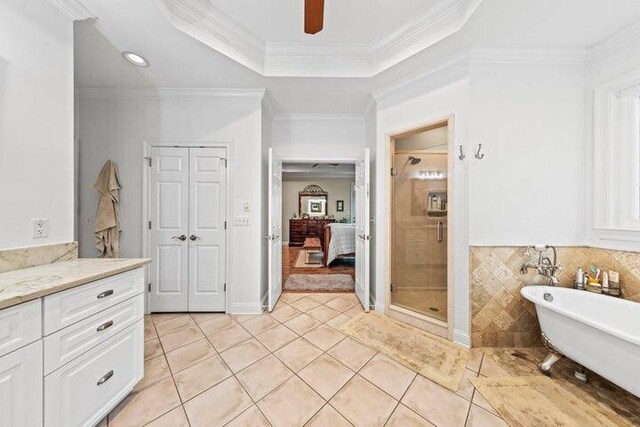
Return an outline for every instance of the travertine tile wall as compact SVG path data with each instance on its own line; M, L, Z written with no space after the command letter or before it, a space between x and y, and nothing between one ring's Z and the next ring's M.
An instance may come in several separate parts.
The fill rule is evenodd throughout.
M0 250L0 273L15 270L63 261L75 259L78 257L78 246L77 242L69 242L67 243L44 245L16 249L4 250Z
M544 284L544 279L531 270L527 275L520 274L520 267L531 258L524 255L525 247L472 247L470 251L470 284L472 345L476 347L533 346L541 345L540 332L534 305L523 298L520 294L520 289L527 284ZM585 268L592 263L605 270L614 270L619 272L625 298L640 302L640 253L581 247L559 247L558 252L559 262L564 268L558 275L563 286L570 286L579 267Z

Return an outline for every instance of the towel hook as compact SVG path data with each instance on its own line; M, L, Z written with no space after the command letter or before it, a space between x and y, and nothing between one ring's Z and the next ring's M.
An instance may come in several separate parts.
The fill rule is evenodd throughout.
M464 155L463 147L461 144L459 147L460 153L458 157L461 161L465 159L466 157L465 153Z
M483 159L485 155L486 154L480 154L482 149L482 144L479 144L478 147L478 149L475 155L475 158L478 159Z

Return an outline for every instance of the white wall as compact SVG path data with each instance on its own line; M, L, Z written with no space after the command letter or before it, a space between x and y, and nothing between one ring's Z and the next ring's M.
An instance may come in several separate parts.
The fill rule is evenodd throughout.
M454 116L454 128L448 131L453 131L456 145L466 146L468 141L469 109L469 82L466 77L455 82L410 99L387 106L383 104L378 105L377 120L376 155L376 183L375 228L374 237L376 257L375 267L376 271L376 310L383 310L390 280L390 259L389 254L390 228L389 171L391 166L389 155L389 135L401 132L450 115ZM453 242L455 263L454 284L448 288L454 292L455 309L452 314L454 329L454 340L466 345L470 344L469 327L469 254L467 220L467 165L456 160L454 170L450 172L454 185L454 195L450 196L453 203L454 215L451 219L454 236Z
M269 208L269 198L270 194L269 179L269 149L272 148L272 139L271 141L273 116L269 99L265 97L261 111L261 153L262 157L261 196L261 227L260 236L264 236L270 234L269 229L269 221L270 217ZM261 255L260 259L261 267L261 284L260 289L261 303L264 307L268 302L269 268L268 253L270 243L267 239L262 238L261 243Z
M341 160L353 160L361 156L365 143L365 128L364 119L359 116L321 115L289 115L285 116L276 116L273 123L272 138L274 149L283 159L310 160L320 159Z
M73 84L73 27L71 19L64 15L45 0L5 0L0 3L0 191L2 195L2 210L0 214L0 249L73 241L74 236L74 199ZM49 219L49 238L31 239L31 221L34 217Z
M584 245L585 191L585 144L584 129L585 81L583 64L543 64L473 63L470 78L471 111L469 158L471 165L470 173L469 228L471 245L498 245L517 246L541 243L560 245ZM484 159L476 160L473 155L479 143L483 144Z
M333 215L337 221L343 218L351 218L351 196L354 179L345 179L310 178L303 180L283 180L283 197L282 202L283 208L282 212L283 216L283 240L288 241L289 233L289 221L294 213L299 216L299 192L303 190L307 185L314 184L318 185L324 189L328 194L327 201L327 215ZM344 200L344 212L336 212L336 200Z
M250 226L230 227L233 265L228 277L228 290L231 294L231 307L226 308L231 312L256 312L260 310L261 287L262 203L261 173L263 165L261 145L262 121L260 99L241 101L228 101L196 95L182 97L178 95L160 98L147 93L140 97L122 92L115 97L108 92L81 90L80 107L80 121L81 168L80 173L81 197L80 252L84 257L94 256L93 239L93 220L96 208L97 197L92 185L103 163L109 158L119 164L122 187L121 197L122 232L121 237L121 253L123 257L137 257L142 255L142 214L143 140L229 142L233 148L231 165L233 172L231 186L234 216L244 216L243 203L250 203ZM254 260L252 265L247 265L247 260ZM227 220L232 224L232 217Z

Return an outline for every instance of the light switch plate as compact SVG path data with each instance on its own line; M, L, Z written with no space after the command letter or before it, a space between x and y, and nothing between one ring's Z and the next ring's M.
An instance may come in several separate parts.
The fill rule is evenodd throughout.
M44 238L48 237L49 233L49 224L48 219L32 219L32 238L36 239L40 238Z
M237 226L250 226L250 218L248 217L235 217L234 220L234 225Z

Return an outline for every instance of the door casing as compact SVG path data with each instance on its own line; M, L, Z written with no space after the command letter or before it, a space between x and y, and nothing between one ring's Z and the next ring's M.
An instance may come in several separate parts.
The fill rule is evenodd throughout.
M152 147L200 148L224 148L226 152L227 163L226 174L227 191L226 198L226 215L228 223L226 235L226 270L227 278L226 282L225 311L228 312L232 299L234 278L232 269L233 261L233 228L229 222L232 217L233 171L233 141L206 141L174 140L146 138L143 141L143 156L140 160L141 164L143 184L143 196L142 235L142 255L145 259L150 257L150 235L147 223L151 220L150 209L150 171L148 165ZM147 287L145 302L145 313L150 313L150 294ZM150 266L145 266L145 281L149 285L150 275Z

